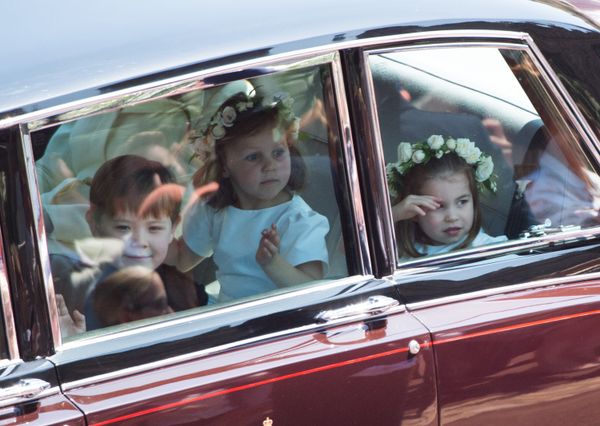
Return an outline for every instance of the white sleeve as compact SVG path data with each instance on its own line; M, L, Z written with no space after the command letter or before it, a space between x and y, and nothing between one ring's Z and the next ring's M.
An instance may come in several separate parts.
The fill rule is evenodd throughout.
M183 227L182 236L187 246L199 256L206 257L212 255L213 249L213 235L211 227L211 223L215 213L212 208L203 203L198 202L184 215L183 222Z
M327 269L329 259L325 237L329 231L329 224L326 218L312 210L299 212L287 218L284 223L278 225L281 240L280 247L280 254L289 262L295 266L312 261L321 261L324 265L325 269Z

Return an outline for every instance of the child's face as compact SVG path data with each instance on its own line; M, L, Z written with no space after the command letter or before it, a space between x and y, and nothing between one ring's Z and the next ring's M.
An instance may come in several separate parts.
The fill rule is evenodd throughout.
M467 235L473 226L474 216L474 205L468 179L465 173L461 172L447 176L426 180L421 188L421 195L428 195L436 197L441 200L441 206L437 209L429 212L424 216L419 216L417 220L422 231L434 242L441 244L450 244L458 241Z
M167 254L168 247L174 236L173 224L169 216L140 218L134 212L126 211L115 215L101 214L99 218L90 224L94 235L100 237L117 238L125 242L123 254L121 259L124 266L145 266L155 270L164 260Z
M270 126L265 126L254 134L236 142L225 148L225 155L224 176L230 177L233 187L242 209L260 209L276 205L288 200L289 196L284 190L290 179L291 168L290 153L284 136L275 141L274 132Z

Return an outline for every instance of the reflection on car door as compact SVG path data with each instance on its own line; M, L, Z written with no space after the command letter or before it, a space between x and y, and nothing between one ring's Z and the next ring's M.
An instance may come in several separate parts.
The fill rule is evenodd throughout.
M302 295L313 302L298 304L299 297L287 300L285 310L280 299L255 307L222 314L216 322L207 317L185 322L186 332L173 341L176 331L151 330L144 336L126 336L128 345L139 343L139 347L121 351L123 340L116 337L110 342L91 343L77 355L78 349L68 350L54 357L60 372L65 378L66 393L85 413L90 424L198 424L246 425L369 424L437 424L437 410L432 354L427 331L391 297L389 282L375 280L366 283L355 278L347 280L347 286L330 294L332 302L322 304L324 289ZM230 343L217 346L223 335ZM218 333L202 332L215 326ZM352 294L358 288L363 288L362 294ZM195 335L189 335L190 330L199 330ZM150 335L154 344L146 340Z
M566 424L588 425L597 424L600 408L595 402L600 396L600 340L595 338L600 322L600 287L596 272L600 264L597 260L600 247L595 243L587 247L564 249L562 253L540 253L493 262L479 275L460 281L455 278L471 274L463 266L452 270L453 279L446 273L430 275L421 283L431 291L454 287L465 294L430 302L419 302L412 305L413 312L431 331L438 372L438 393L441 424L480 425L530 424L533 417L537 424L551 425ZM519 285L475 292L468 291L511 284ZM415 287L410 283L406 288L406 294L412 293ZM473 271L479 266L471 264L469 268Z

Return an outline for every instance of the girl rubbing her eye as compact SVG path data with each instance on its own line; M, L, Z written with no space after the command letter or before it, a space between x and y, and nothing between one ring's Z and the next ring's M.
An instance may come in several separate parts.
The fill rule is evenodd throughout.
M400 143L398 150L399 162L388 164L388 180L391 194L399 201L391 208L396 227L400 257L417 257L448 252L453 250L490 244L507 240L506 236L491 237L481 229L481 215L478 190L487 190L495 192L496 188L493 173L493 163L490 157L484 154L468 139L445 139L441 136L435 135L429 138L426 143Z
M220 286L218 301L225 301L322 278L327 267L328 257L325 240L329 227L327 219L310 208L295 191L302 187L305 177L305 166L299 152L294 145L298 130L298 121L291 109L292 99L284 96L276 98L272 103L265 105L259 99L241 93L224 103L195 143L196 153L205 163L194 176L194 185L200 190L211 182L218 182L219 188L208 200L197 202L184 217L182 239L172 246L170 257L182 271L189 270L204 258L214 254L214 260L218 268L217 276Z

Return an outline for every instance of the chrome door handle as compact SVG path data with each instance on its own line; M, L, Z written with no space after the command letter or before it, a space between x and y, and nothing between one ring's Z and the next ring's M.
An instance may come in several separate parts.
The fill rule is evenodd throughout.
M369 297L365 302L347 306L336 310L323 311L316 315L315 320L319 323L323 323L355 316L370 315L370 316L383 313L390 309L399 305L399 302L395 299L386 296L377 295Z
M15 385L5 388L0 388L0 400L5 400L17 398L29 399L38 395L50 387L50 383L42 380L33 378L34 379L22 379Z

